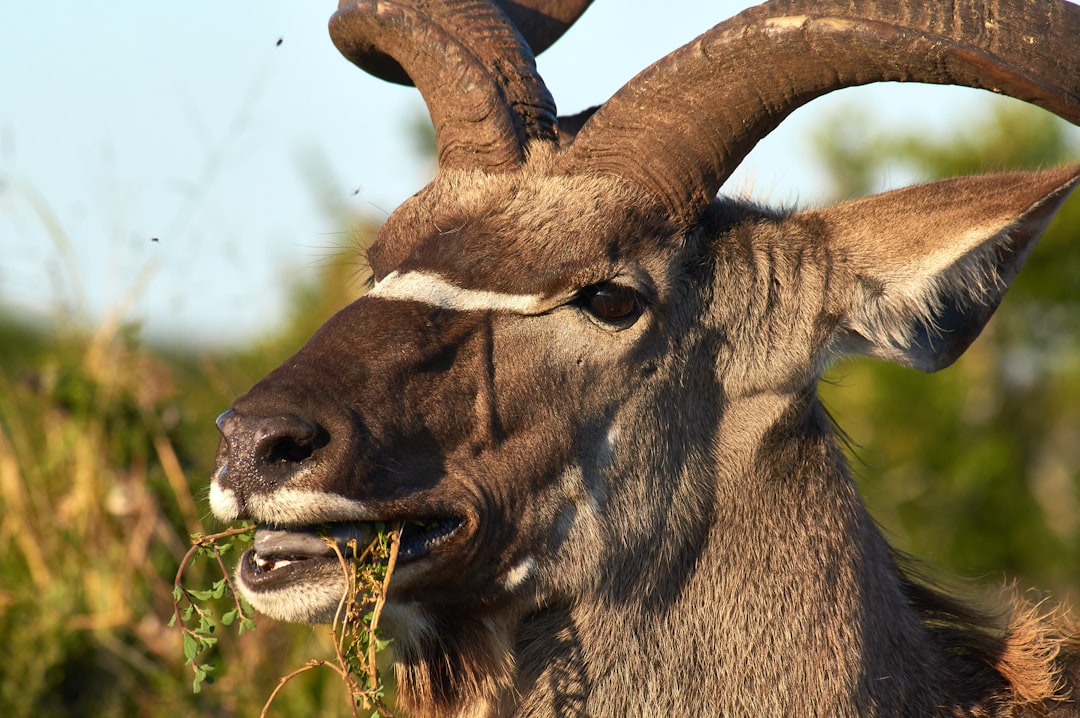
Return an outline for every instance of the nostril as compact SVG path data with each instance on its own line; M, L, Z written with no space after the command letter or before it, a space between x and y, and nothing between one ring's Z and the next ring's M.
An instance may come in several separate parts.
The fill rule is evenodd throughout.
M253 458L265 465L280 466L301 462L310 458L320 448L329 442L329 436L322 426L293 415L250 419L252 435L250 443Z
M308 424L304 431L293 434L267 437L260 447L263 462L270 465L279 466L302 462L311 458L317 450L329 444L329 434L321 427L316 425Z
M245 470L265 480L276 482L286 480L301 463L315 461L317 452L330 443L330 436L327 430L319 424L294 415L258 416L244 415L230 409L218 418L217 425L223 436L229 457L235 467L250 467Z

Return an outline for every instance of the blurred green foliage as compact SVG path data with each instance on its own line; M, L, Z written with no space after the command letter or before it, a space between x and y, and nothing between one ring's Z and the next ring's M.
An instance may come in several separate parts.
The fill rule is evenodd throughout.
M1037 586L1070 595L1080 586L1080 199L1074 195L1047 231L981 337L954 366L930 376L886 363L860 359L845 362L833 369L821 393L854 444L854 465L870 507L899 547L952 573L999 585L1012 578L1022 587ZM970 118L946 136L916 130L883 134L865 112L849 106L821 126L813 141L839 199L871 193L877 179L902 169L927 180L996 170L1049 167L1078 156L1067 125L1035 108L1009 99L989 98L981 115Z

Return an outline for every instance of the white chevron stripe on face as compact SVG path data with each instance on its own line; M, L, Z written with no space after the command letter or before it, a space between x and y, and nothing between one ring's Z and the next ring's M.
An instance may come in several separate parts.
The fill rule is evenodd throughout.
M541 295L513 294L463 288L448 282L439 276L419 271L413 271L401 274L395 271L387 275L368 292L368 296L392 300L416 301L445 309L459 311L501 311L527 315L541 313L551 308L551 300Z

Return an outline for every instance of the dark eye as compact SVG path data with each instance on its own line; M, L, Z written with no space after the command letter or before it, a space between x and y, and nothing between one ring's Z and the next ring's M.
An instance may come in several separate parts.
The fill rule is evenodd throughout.
M612 283L602 283L585 288L581 293L579 302L581 306L597 318L607 323L629 325L640 316L642 309L640 298L636 290L629 286Z

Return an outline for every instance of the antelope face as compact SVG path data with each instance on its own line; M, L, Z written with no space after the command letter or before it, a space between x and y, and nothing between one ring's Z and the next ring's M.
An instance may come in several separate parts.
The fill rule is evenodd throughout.
M593 532L605 495L605 477L615 463L622 413L635 410L629 398L654 379L673 321L672 267L685 260L685 249L666 241L668 230L620 206L624 194L608 184L523 176L505 177L488 191L462 200L449 188L427 220L394 216L370 253L378 281L371 292L333 317L299 352L234 403L218 422L223 437L211 494L212 511L222 520L251 519L260 525L254 548L243 557L238 572L239 587L257 610L280 619L305 622L331 621L345 587L338 559L318 531L344 542L369 533L371 522L404 523L386 621L393 632L395 611L410 610L409 625L424 626L471 606L512 605L514 595L535 596L587 577L549 571L562 554L582 556L584 536ZM407 226L426 227L427 234L402 236ZM555 197L578 197L579 212ZM515 210L527 202L531 208L527 222ZM497 199L504 205L498 214L485 211Z

